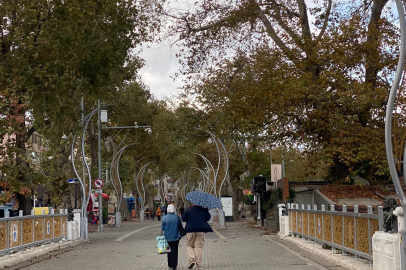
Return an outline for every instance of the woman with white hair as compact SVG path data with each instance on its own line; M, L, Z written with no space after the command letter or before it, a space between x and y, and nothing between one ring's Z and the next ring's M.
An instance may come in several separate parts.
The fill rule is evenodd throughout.
M181 237L178 226L181 219L175 213L175 206L171 203L167 208L167 212L168 214L163 217L162 222L161 228L164 233L165 238L170 246L171 252L167 253L168 265L169 268L175 270L177 269L178 261L178 251L179 241Z

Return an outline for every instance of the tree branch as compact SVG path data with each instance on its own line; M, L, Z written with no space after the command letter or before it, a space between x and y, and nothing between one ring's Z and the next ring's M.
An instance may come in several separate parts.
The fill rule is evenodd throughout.
M312 38L310 30L309 22L307 14L307 8L305 3L304 0L297 0L297 2L299 9L300 19L301 17L302 35L303 39L307 39L312 40Z
M261 20L265 27L267 32L273 40L275 43L283 52L289 59L291 61L296 65L298 65L300 61L296 58L294 54L286 45L276 33L276 32L268 18L265 15L262 9L257 4L256 8L257 14L260 20Z
M317 41L320 40L320 39L324 34L328 25L328 20L331 13L332 1L333 0L329 0L328 2L328 6L325 14L325 18L321 31L317 37Z

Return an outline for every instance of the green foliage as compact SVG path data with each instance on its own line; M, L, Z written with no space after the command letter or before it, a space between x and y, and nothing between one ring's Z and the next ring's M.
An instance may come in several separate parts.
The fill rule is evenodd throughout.
M83 94L85 101L85 108L93 108L96 100L102 96L107 102L119 101L124 94L134 90L137 71L143 63L132 51L142 42L150 40L159 23L155 16L161 6L160 1L95 1L91 0L55 1L37 0L31 1L7 0L0 3L2 32L0 60L0 141L5 142L5 148L0 149L0 157L5 158L0 165L0 169L15 192L21 192L22 188L33 189L41 182L56 181L72 176L72 172L53 173L51 167L57 165L45 161L41 166L47 172L41 177L37 166L29 158L26 146L34 131L42 135L47 143L46 148L51 151L53 156L60 155L63 151L67 152L69 148L60 148L62 134L69 136L77 130L80 118L80 99ZM48 186L56 192L63 191L64 187L57 183ZM20 200L21 210L26 200ZM138 84L138 90L146 90ZM16 135L15 140L7 136ZM24 208L26 215L29 209Z
M273 209L278 204L281 199L282 201L282 189L280 188L275 189L277 190L273 190L271 195L267 202L263 204L262 208L266 211Z
M184 49L180 56L184 74L190 75L186 91L194 97L207 112L208 123L224 133L231 132L246 139L289 144L293 148L299 144L305 151L305 157L311 160L315 169L319 164L329 167L331 174L324 173L319 176L336 181L344 181L356 174L370 180L388 176L384 142L384 129L385 105L389 86L387 82L393 73L397 57L397 26L384 8L388 1L358 2L351 6L339 1L314 1L315 8L304 5L301 1L284 1L272 6L268 2L243 0L237 3L217 0L208 6L204 3L197 3L185 16L173 16L174 20L168 26L173 33L179 33ZM316 19L314 25L308 16Z
M109 219L108 218L108 206L103 206L103 210L101 211L103 211L102 216L103 216L103 220ZM99 221L102 222L104 221Z

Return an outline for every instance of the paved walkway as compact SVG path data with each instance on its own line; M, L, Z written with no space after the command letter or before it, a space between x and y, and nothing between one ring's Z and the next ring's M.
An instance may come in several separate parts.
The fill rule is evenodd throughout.
M114 269L168 269L166 255L157 255L155 236L160 235L160 222L156 221L146 221L141 223L137 221L124 222L120 228L106 227L103 233L94 232L89 234L90 242L83 242L75 246L59 249L58 244L54 245L53 250L42 256L38 256L25 262L9 266L8 269L46 270L55 269L59 270L86 269L109 270ZM318 269L341 270L346 269L314 255L294 245L281 240L275 235L261 229L247 222L227 223L227 229L218 230L218 224L212 225L216 232L206 234L203 258L203 269L208 270L265 269L278 270L282 269L291 270L305 270ZM187 270L187 264L185 240L180 241L178 270ZM11 260L21 254L11 255Z

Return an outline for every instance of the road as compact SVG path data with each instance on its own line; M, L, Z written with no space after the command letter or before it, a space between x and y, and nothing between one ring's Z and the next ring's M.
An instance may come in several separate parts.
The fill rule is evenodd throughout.
M48 254L26 262L11 266L7 269L42 270L52 269L61 270L84 269L106 270L117 269L168 269L165 255L157 255L155 237L160 234L160 221L146 221L141 223L137 221L124 222L120 228L106 227L103 233L94 232L89 234L89 241L69 248L56 250ZM248 222L227 222L227 229L218 230L218 224L212 225L216 232L206 234L203 258L203 270L226 270L255 269L279 270L283 269L290 270L310 270L314 269L323 270L343 270L344 268L337 266L330 262L322 259L283 241L278 239L276 235L263 230ZM178 270L187 270L187 264L185 240L180 241Z

